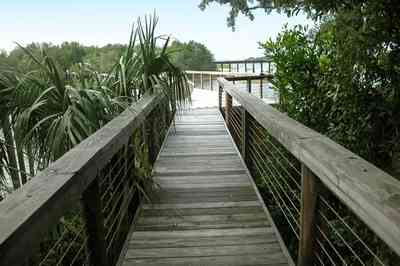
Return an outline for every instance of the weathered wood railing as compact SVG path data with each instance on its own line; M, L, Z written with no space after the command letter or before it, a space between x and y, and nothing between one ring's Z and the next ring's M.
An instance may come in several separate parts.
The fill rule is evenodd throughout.
M400 182L358 156L326 137L300 124L224 78L219 78L219 104L227 125L249 169L263 193L267 204L293 257L299 265L397 265L400 261Z
M89 265L104 266L115 265L142 196L141 191L149 181L148 173L151 165L155 160L172 118L170 106L165 96L160 94L145 96L106 125L67 153L40 173L24 186L0 202L0 265Z
M267 73L263 74L237 72L228 72L206 71L185 71L186 75L192 86L199 89L210 90L212 91L218 88L217 79L221 77L234 82L246 89L249 92L261 98L269 97L268 95L264 95L265 87L269 85L270 88L273 88L269 82L273 76L273 74Z
M228 78L230 77L234 77L247 76L245 77L254 76L259 76L259 74L251 74L236 72L228 72L208 71L193 71L189 70L185 72L188 78L191 82L193 86L201 89L212 90L213 90L218 87L217 84L217 78L222 77Z
M265 59L261 60L241 60L215 61L214 63L219 71L225 72L226 69L228 72L232 72L259 73L271 73L273 68L272 61L269 57Z

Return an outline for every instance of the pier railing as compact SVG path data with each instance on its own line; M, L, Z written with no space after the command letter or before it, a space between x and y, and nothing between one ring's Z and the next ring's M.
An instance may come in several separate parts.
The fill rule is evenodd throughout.
M264 94L265 86L268 85L272 88L270 81L274 74L268 73L254 73L232 72L205 71L186 71L187 78L192 86L192 87L205 90L217 90L218 86L217 80L222 77L228 80L232 81L239 86L239 85L250 93L255 95L260 98L264 98L268 96Z
M31 180L0 203L0 265L89 265L104 266L115 265L139 205L147 187L151 187L150 168L156 157L170 124L173 114L166 97L162 94L146 95L133 105L37 175Z
M273 63L271 58L267 58L263 59L243 60L237 60L217 61L213 61L216 66L218 71L225 72L225 71L229 72L254 73L272 73L273 71Z
M288 117L232 82L224 78L219 78L219 105L227 126L251 173L265 197L265 201L285 242L297 264L302 266L311 265L396 265L400 260L400 182L394 178L328 138L310 129Z

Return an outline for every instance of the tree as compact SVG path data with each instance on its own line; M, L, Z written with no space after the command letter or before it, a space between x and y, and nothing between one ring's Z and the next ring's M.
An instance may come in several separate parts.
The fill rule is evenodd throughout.
M84 46L83 46L77 42L63 42L60 46L56 46L51 48L51 50L47 52L58 61L58 63L62 68L67 69L71 68L74 64L81 63L82 63L84 58L86 54L86 50Z
M320 18L325 15L329 15L356 9L361 9L363 13L368 14L371 18L374 17L374 22L383 21L393 21L398 20L399 8L398 1L394 0L345 0L341 1L331 0L311 0L307 1L289 0L221 0L201 0L199 7L203 10L211 3L215 2L222 5L229 5L231 8L227 21L229 26L233 28L235 27L235 21L238 15L242 14L253 20L254 18L253 10L262 9L268 14L274 11L287 14L289 16L297 14L301 11L305 12L311 17L315 19ZM386 26L398 29L399 24L395 25L386 24Z
M185 70L204 70L202 71L211 70L215 70L214 60L214 56L208 48L204 45L192 40L187 43L183 43L178 41L173 42L168 49L171 54L172 61L181 68Z
M94 68L99 71L103 73L107 73L111 70L115 63L115 58L119 58L122 54L127 45L121 44L108 44L102 47L94 47L96 46L85 47L86 52L85 56L83 60L84 62L90 64Z
M400 34L400 6L395 0L347 0L343 1L325 0L313 0L307 1L287 0L253 1L203 0L199 7L203 9L212 2L230 5L231 9L227 24L234 28L236 16L241 13L250 18L254 18L253 10L262 9L268 14L273 10L290 15L303 11L321 24L309 32L304 32L285 30L276 41L268 42L263 45L268 55L272 55L273 59L277 65L277 76L275 80L283 95L289 92L291 100L286 107L300 112L291 114L312 127L315 123L304 117L310 115L316 119L316 112L309 113L312 104L323 104L331 123L327 129L326 123L317 123L322 133L326 133L355 152L385 168L400 152L400 125L396 117L400 117ZM308 108L300 108L300 96L305 98L304 92L308 94ZM317 94L326 89L326 96L318 98ZM315 93L306 92L307 88L314 88ZM332 109L328 106L334 101ZM296 96L295 91L301 93Z
M112 57L113 67L107 72L100 72L95 68L85 63L80 63L82 56L80 44L66 44L60 49L50 45L31 45L27 48L20 46L13 51L13 59L20 57L30 67L21 67L21 72L8 65L7 69L0 69L0 121L7 137L6 142L0 142L0 175L4 175L4 168L12 174L15 189L19 186L20 173L25 165L18 165L18 161L23 162L24 153L28 154L29 159L36 159L35 167L42 170L52 161L57 159L70 149L89 136L122 111L129 105L147 93L163 92L170 98L170 107L175 108L177 104L186 102L190 96L190 90L183 72L171 62L167 48L170 40L155 35L158 17L146 18L145 24L138 20L137 27L133 29L128 45L121 46L120 56ZM57 54L64 49L71 50L65 57ZM155 45L161 41L165 41L161 48ZM71 69L64 69L65 65L72 65ZM8 155L8 146L13 153ZM13 157L17 148L17 158Z

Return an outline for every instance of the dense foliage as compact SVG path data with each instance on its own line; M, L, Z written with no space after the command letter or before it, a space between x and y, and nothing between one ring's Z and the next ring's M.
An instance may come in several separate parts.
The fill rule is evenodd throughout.
M214 60L214 56L208 48L204 45L195 41L191 41L184 43L178 41L174 41L169 48L172 54L172 61L176 64L181 68L185 70L189 70L206 71L215 70Z
M280 95L279 108L290 116L330 137L396 176L400 178L400 6L397 1L385 0L348 0L343 1L323 0L311 0L307 1L285 0L250 1L244 0L203 0L199 7L203 9L212 2L230 5L231 9L227 24L234 29L236 17L241 13L254 20L253 10L264 9L267 14L273 11L282 12L290 16L302 11L315 20L316 24L311 30L300 25L293 28L285 27L275 40L269 40L261 43L267 56L271 56L276 68L275 76L273 82ZM334 195L321 185L319 204L319 223L321 223L321 214L325 209L320 198L325 197L327 201L343 218L328 216L326 220L331 226L332 231L326 233L340 249L344 246L342 240L349 239L350 247L355 249L361 257L360 261L366 265L398 265L398 258L390 248L385 244ZM264 178L271 179L270 174L258 173L255 177L264 193L264 197L294 258L297 250L293 243L298 243L296 237L287 233L289 226L285 221L291 212L296 211L296 207L291 206L286 209L279 209L282 204L281 200L272 200L272 194L276 188L260 181ZM364 247L356 249L360 241L352 239L350 231L355 232L364 239L380 259L370 255ZM350 265L357 264L354 254L346 252L339 252ZM350 227L344 225L343 220L350 221ZM291 188L284 189L283 193L293 192ZM282 180L290 183L290 178ZM327 264L335 264L326 260Z
M101 73L106 73L110 71L115 64L115 59L121 56L127 47L125 44L108 44L102 47L90 46L86 46L77 42L65 42L59 45L54 45L50 43L32 43L23 48L29 50L34 56L40 56L41 50L45 50L47 55L53 59L62 70L70 69L77 64L82 63L88 63L92 68ZM168 46L168 53L170 53L171 61L180 68L185 70L189 69L196 70L213 70L213 66L214 56L206 46L200 43L193 41L185 43L174 41ZM4 51L0 50L0 65L8 64L26 71L37 68L32 62L29 57L22 47L18 46L8 54ZM133 48L138 50L138 47Z
M171 60L167 49L170 39L155 35L158 18L146 18L144 25L139 18L136 28L132 30L128 44L120 47L119 55L112 58L113 64L107 73L93 65L79 62L85 53L79 44L65 45L59 50L46 47L40 49L30 46L26 48L21 46L15 50L21 56L6 58L6 64L0 68L0 127L5 139L0 138L0 178L4 181L4 176L12 176L12 187L6 182L2 182L3 192L17 188L27 181L27 176L34 176L36 170L42 169L97 130L131 104L141 98L145 93L164 92L169 98L171 109L176 108L176 104L184 103L190 98L190 90L183 72ZM12 62L15 58L21 59L18 63ZM60 51L66 51L66 54L56 54ZM156 46L156 42L162 46Z
M212 2L217 2L221 4L229 4L232 8L228 22L230 26L235 27L235 19L239 13L254 18L252 10L263 9L268 13L274 10L292 15L302 11L318 21L318 26L310 30L298 26L292 29L285 28L275 41L270 40L262 44L267 55L271 56L277 67L275 85L281 93L282 109L291 116L338 141L355 152L395 174L400 171L398 163L400 147L400 90L399 86L400 76L400 7L396 1L370 0L348 1L323 1L319 0L303 1L227 1L203 0L200 5L202 9Z

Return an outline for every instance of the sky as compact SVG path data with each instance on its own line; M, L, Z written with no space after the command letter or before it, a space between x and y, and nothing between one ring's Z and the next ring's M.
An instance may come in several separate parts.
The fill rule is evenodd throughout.
M205 44L212 52L217 60L236 60L254 57L262 56L263 52L259 47L258 42L274 38L286 23L290 25L301 24L312 24L304 15L289 18L284 15L276 14L266 15L261 9L255 13L256 17L254 22L242 16L237 19L237 28L235 32L227 27L226 20L230 7L213 4L203 12L198 8L199 0L78 0L1 0L0 7L0 49L12 50L17 42L23 45L33 42L50 42L57 45L65 41L77 41L85 45L103 46L109 43L127 43L132 23L140 16L151 13L155 10L159 17L158 33L170 35L174 38L183 41L193 40Z

